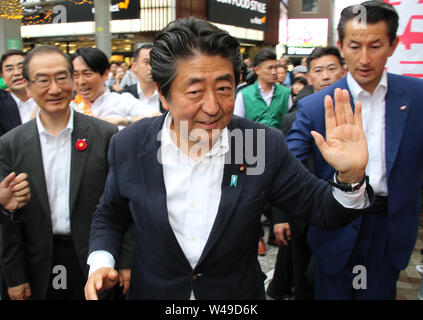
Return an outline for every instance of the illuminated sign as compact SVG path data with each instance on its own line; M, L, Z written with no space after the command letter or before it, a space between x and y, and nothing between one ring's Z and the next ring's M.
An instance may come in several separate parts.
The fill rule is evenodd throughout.
M56 3L54 7L44 12L38 12L24 16L22 20L22 25L43 24L49 24L55 22L55 15L66 13L66 16L63 22L79 22L94 21L94 0L69 0ZM140 0L111 0L110 10L111 14L111 19L113 20L140 19ZM55 8L62 8L65 10L55 10Z
M266 31L267 7L267 0L210 0L207 1L208 15L207 19L212 22L246 28Z
M288 19L288 38L287 43L288 47L306 47L327 46L328 42L328 19L326 18L323 19L317 18L315 19Z

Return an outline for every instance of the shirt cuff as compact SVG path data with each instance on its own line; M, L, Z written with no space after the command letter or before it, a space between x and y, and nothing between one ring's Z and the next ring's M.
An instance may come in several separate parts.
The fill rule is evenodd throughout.
M107 251L103 250L99 250L92 252L89 256L86 263L90 266L89 271L89 276L94 272L99 269L104 267L107 268L114 268L115 264L115 261L112 254Z
M365 181L362 186L358 190L351 192L346 192L339 189L335 187L332 187L332 192L334 197L343 207L353 209L361 209L365 208L369 206L369 199L366 190L367 183Z

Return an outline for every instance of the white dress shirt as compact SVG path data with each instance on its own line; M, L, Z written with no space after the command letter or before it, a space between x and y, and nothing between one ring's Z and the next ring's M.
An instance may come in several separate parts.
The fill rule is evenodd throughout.
M104 93L95 100L90 106L94 116L101 118L126 117L128 116L133 117L144 116L148 116L156 112L153 108L143 103L139 100L133 97L133 95L129 93L120 94L116 92L111 92L107 88Z
M139 82L137 84L137 91L139 98L139 100L155 109L157 111L155 112L160 112L160 102L158 92L156 89L153 94L150 98L145 97L145 96L141 88L141 86Z
M19 112L22 124L23 123L27 122L30 120L35 108L37 105L35 101L32 97L28 99L28 100L24 102L17 97L16 95L11 92L10 92L18 107Z
M235 102L234 110L234 114L241 117L245 117L245 109L243 99L242 91L237 94ZM275 87L276 86L272 85L272 89L267 93L266 93L258 82L257 82L260 93L267 106L270 107L270 105L272 100Z
M359 84L355 80L349 72L347 75L347 83L354 101L360 101L362 105L362 109L363 129L366 136L368 146L369 156L368 164L366 168L366 172L369 177L369 182L373 188L376 195L388 196L388 192L386 174L385 136L385 117L386 109L385 97L388 89L387 74L384 72L379 83L374 91L372 95L361 88Z
M221 186L223 178L225 155L229 150L229 130L225 128L211 150L196 163L179 149L171 139L170 125L172 120L172 114L168 112L161 133L161 157L163 168L164 183L166 188L169 223L184 253L192 268L196 266L209 236L216 217L221 196ZM362 208L368 205L367 193L365 193L366 183L356 192L347 193L333 187L334 197L346 208ZM112 255L103 249L90 253L87 262L90 266L89 275L102 267L114 268L115 261Z
M71 137L73 129L73 112L72 108L67 127L56 136L54 136L48 133L42 123L38 112L36 119L39 134L42 158L46 183L48 197L51 215L53 234L66 235L71 235L70 220L70 211L69 202L70 180L71 146L72 148Z

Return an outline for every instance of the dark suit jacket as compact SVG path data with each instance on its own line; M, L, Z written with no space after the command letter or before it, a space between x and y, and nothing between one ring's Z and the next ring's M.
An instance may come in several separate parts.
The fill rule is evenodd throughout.
M139 99L138 91L137 88L137 84L133 84L133 85L128 86L118 92L119 93L121 94L125 92L130 93L137 99ZM162 113L166 111L163 107L161 102L159 99L159 109Z
M3 243L2 259L6 283L9 288L29 281L32 293L31 299L44 299L47 290L52 268L53 240L51 216L41 153L38 129L34 119L9 132L0 139L0 172L8 172L12 171L28 173L28 180L32 193L32 197L28 204L20 210L25 217L22 223L11 223L2 225ZM74 117L74 128L72 132L70 182L70 218L72 238L82 271L87 275L87 260L89 232L92 215L103 191L108 170L107 155L110 138L118 130L115 126L104 121L75 112ZM84 151L78 151L75 146L77 139L86 139L87 147Z
M416 240L419 221L421 180L423 165L423 127L420 122L423 117L423 81L419 79L392 74L388 73L388 90L386 95L385 138L386 173L388 188L388 246L390 261L395 268L400 269L406 268ZM328 94L332 96L335 88L349 89L345 77L332 85L314 94L304 98L298 102L298 111L296 120L287 137L289 148L300 160L313 155L317 176L324 179L333 179L334 169L325 162L309 131L314 130L325 134L324 105L324 97ZM338 274L346 264L350 256L361 227L361 217L343 229L332 231L328 231L311 227L309 233L309 244L318 262L320 270L327 274L332 275Z
M345 209L333 198L329 184L314 177L288 151L282 133L278 130L234 116L228 128L244 135L246 129L253 129L254 152L257 151L257 128L264 134L260 143L265 144L265 154L260 155L264 170L263 174L253 175L239 170L239 165L235 161L235 139L231 139L230 147L221 185L222 191L219 208L210 235L196 267L192 269L180 246L170 225L166 203L166 190L163 175L163 168L158 159L161 142L157 139L166 115L138 121L112 138L109 153L109 171L104 194L94 215L90 237L90 252L97 250L108 250L115 258L120 256L119 249L122 235L133 220L136 230L136 250L134 266L132 270L129 299L189 299L192 289L197 299L264 299L264 278L257 257L257 248L261 229L260 219L263 206L268 202L276 207L324 228L335 228L346 224L358 217L361 211ZM231 175L238 175L237 187L230 186ZM249 164L244 154L244 162L250 171L256 164Z
M4 90L0 89L0 137L4 134L15 127L21 124L21 120L18 108L15 101L9 92Z

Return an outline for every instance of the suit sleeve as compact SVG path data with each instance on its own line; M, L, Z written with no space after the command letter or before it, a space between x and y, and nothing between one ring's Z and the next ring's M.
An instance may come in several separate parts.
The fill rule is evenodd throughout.
M99 203L93 216L90 233L89 255L92 251L101 250L105 250L111 253L116 261L120 264L121 252L121 248L126 246L122 242L125 234L132 223L132 219L129 211L128 200L121 196L117 180L116 167L116 152L115 137L112 137L110 145L108 158L109 160L109 170L104 191Z
M10 220L2 224L1 225L1 262L7 287L13 287L28 282L25 265L24 248L24 241L25 241L22 223L17 223ZM6 176L6 173L13 171L11 156L10 139L6 141L3 137L0 141L0 176Z
M332 188L327 181L319 179L309 172L289 151L281 133L280 134L278 146L268 147L272 152L274 159L277 159L275 171L269 190L269 201L287 215L288 219L297 219L325 229L333 229L345 226L359 217L362 212L361 210L344 208L334 197L332 192ZM367 186L367 192L371 202L373 198L373 192L370 186Z
M291 129L286 136L286 141L287 141L289 150L298 158L301 160L307 159L312 153L313 146L314 142L313 138L310 133L311 130L313 130L313 123L312 118L300 101L298 103L298 111L292 125Z

